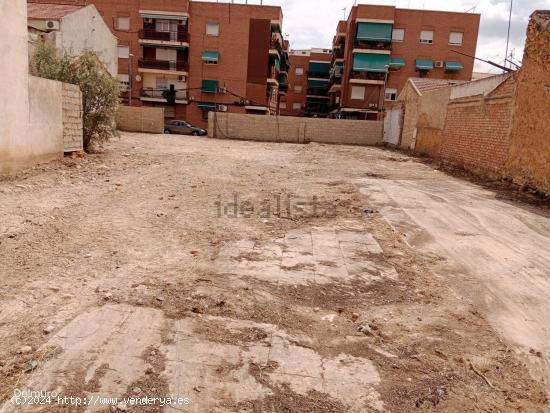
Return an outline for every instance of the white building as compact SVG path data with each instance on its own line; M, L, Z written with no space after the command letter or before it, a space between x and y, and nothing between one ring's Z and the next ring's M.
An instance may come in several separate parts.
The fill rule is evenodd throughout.
M54 4L29 3L27 7L28 13L28 27L32 54L32 45L41 38L51 43L60 52L67 52L76 56L85 50L94 50L110 74L116 78L118 71L118 40L112 33L97 10L94 5L83 6Z

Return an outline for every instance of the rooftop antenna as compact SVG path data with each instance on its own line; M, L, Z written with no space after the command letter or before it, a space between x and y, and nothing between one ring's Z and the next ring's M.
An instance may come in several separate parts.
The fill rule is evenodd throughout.
M513 0L510 0L510 5L509 18L507 35L506 48L505 56L507 59L509 47L510 32L511 28L511 23L513 4ZM506 60L504 63L505 67L506 65Z
M345 6L342 10L344 13L344 20L346 20L347 13L347 9Z

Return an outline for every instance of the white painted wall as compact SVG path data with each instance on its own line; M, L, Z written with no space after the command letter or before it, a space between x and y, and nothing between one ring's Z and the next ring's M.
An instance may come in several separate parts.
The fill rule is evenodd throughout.
M63 155L63 136L61 83L28 76L28 50L27 5L25 0L0 0L0 20L4 22L5 30L0 39L0 174L30 166L38 162L51 160Z
M63 49L76 55L87 49L94 50L105 65L112 76L116 77L118 73L118 42L116 37L112 33L93 4L79 10L64 17L61 21L60 29L62 36L62 45Z
M29 110L28 83L28 65L27 6L26 1L16 0L1 0L0 5L0 19L4 24L4 31L0 37L0 167L0 172L6 171L12 168L12 158L16 154L18 146L27 139L27 133Z
M497 87L505 80L510 76L510 73L506 73L485 78L470 82L465 83L458 85L452 86L450 100L481 95L486 95L493 91Z

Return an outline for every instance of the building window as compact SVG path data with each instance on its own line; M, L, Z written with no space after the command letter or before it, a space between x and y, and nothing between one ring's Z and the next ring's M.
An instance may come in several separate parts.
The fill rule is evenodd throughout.
M302 93L303 89L304 88L300 85L295 85L294 88L294 92L297 93Z
M352 86L351 91L351 99L354 100L364 100L366 88L362 86Z
M128 59L130 54L130 51L129 46L120 46L119 44L118 49L118 57L121 59Z
M130 30L130 17L118 17L117 20L117 30L128 31Z
M461 32L451 32L449 38L449 44L452 45L459 46L463 44L463 33Z
M293 103L293 107L292 105L294 111L298 111L301 110L301 103Z
M119 83L119 87L121 92L125 92L129 91L130 85L130 79L128 74L118 74L117 76Z
M339 104L340 102L340 96L336 96L335 101L336 104Z
M420 39L420 43L425 44L431 44L433 43L434 33L433 31L426 30L422 30L424 31L421 31Z
M395 101L397 98L397 89L391 88L386 88L385 93L385 100L390 101Z
M286 102L280 102L280 109L286 109L287 107Z
M157 19L155 25L156 31L163 32L177 31L177 24L171 24L170 20L167 20Z
M304 69L301 67L297 67L296 70L296 75L299 76L300 76L304 74Z
M219 23L217 22L207 22L206 25L206 35L213 36L219 36Z
M392 41L395 42L402 42L404 41L405 29L393 29L392 36Z

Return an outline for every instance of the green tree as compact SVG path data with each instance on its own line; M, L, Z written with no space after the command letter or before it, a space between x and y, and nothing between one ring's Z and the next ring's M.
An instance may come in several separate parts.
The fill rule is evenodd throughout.
M95 147L117 135L115 118L119 102L119 82L111 76L101 62L94 51L84 51L80 56L72 56L65 52L61 57L57 55L55 49L47 43L39 43L33 58L33 71L37 76L77 85L81 88L83 99L83 122L84 148L88 153Z

